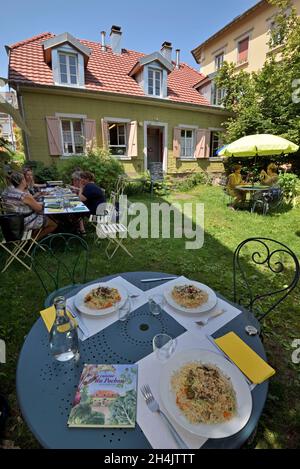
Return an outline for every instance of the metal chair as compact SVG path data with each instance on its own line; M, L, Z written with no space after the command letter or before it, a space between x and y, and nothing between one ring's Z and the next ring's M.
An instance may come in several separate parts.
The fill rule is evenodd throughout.
M73 234L60 233L47 236L38 243L35 247L32 254L32 267L48 296L45 301L45 307L52 305L53 301L56 296L64 296L75 286L79 286L86 281L87 267L89 251L89 247L85 240L80 237Z
M249 238L240 243L234 252L233 263L233 290L234 302L241 305L254 314L260 322L283 301L295 288L300 278L300 271L299 262L297 257L290 248L279 242L269 238Z
M267 190L259 191L253 195L252 203L251 212L254 213L256 208L260 208L264 216L271 210L275 210L281 206L283 202L284 196L283 191L279 188L274 187Z

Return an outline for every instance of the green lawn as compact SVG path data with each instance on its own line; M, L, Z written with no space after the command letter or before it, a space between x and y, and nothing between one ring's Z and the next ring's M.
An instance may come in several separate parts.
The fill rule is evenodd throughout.
M246 212L234 212L228 209L221 188L199 186L188 194L173 194L166 199L170 202L186 202L197 201L205 203L205 240L203 248L197 251L184 249L184 240L176 239L128 240L128 247L135 251L133 260L120 251L112 261L108 261L99 247L94 247L92 233L88 237L91 251L88 273L88 280L117 272L147 270L182 274L207 284L230 299L232 298L232 255L237 244L246 238L254 236L271 237L286 244L299 256L300 252L299 222L300 216L300 208L267 217ZM265 347L270 361L277 371L276 375L271 379L269 396L264 413L260 421L257 444L257 448L293 448L300 447L300 365L293 365L291 360L292 348L292 341L300 338L299 304L300 293L299 288L279 307L266 322ZM43 305L44 293L34 274L16 266L1 275L1 314L0 337L6 340L8 352L8 363L0 369L0 392L8 396L12 412L5 437L21 448L35 448L39 446L23 421L18 409L15 392L15 372L17 360L24 338L37 318ZM148 196L136 200L149 202L162 201ZM260 286L264 283L258 272Z

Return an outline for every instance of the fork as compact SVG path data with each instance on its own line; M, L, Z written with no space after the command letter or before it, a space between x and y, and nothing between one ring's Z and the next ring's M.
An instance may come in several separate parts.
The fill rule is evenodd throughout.
M153 412L158 412L163 418L163 419L167 425L172 435L179 446L179 448L185 449L189 449L188 447L177 432L167 417L161 410L158 403L155 399L149 386L150 385L145 385L141 387L141 392L149 409Z
M210 320L221 315L225 312L227 312L223 309L217 311L211 315L206 319L204 319L200 321L196 321L195 323L200 326L204 326L207 325Z

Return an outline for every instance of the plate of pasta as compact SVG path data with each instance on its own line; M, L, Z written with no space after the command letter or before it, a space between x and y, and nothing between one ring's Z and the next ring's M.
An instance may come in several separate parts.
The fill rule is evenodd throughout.
M80 313L95 317L100 317L114 312L117 304L121 308L128 298L128 294L126 290L118 285L117 287L110 283L96 283L88 286L79 291L74 300L74 304Z
M217 302L217 297L213 290L201 283L187 280L182 282L169 285L164 291L165 298L169 305L182 312L194 314L204 313L214 308Z
M160 388L160 395L163 405L170 416L183 428L196 435L208 438L225 438L238 432L248 423L252 410L252 397L250 389L242 373L222 355L202 349L192 349L179 352L172 357L164 366L161 373Z

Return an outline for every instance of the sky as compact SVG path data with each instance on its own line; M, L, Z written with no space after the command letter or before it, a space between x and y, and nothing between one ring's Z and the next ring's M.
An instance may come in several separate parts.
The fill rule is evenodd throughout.
M255 4L258 0L180 0L151 0L146 2L141 0L54 0L49 1L35 0L15 0L11 2L2 0L0 8L1 27L0 32L0 77L7 77L8 58L4 46L26 39L43 32L50 32L57 34L68 32L80 39L86 39L100 42L100 31L105 30L109 42L109 32L113 24L121 26L123 32L122 47L140 52L149 53L159 50L164 41L172 41L175 59L175 48L181 49L181 60L198 69L198 66L190 52L194 48L234 18Z

